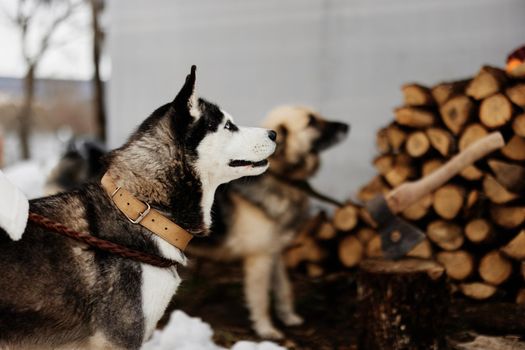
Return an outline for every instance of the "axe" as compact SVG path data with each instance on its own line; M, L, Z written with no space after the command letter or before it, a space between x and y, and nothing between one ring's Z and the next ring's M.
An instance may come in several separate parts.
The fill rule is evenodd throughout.
M501 132L494 132L473 143L432 173L416 181L404 183L387 194L378 196L365 204L367 220L377 228L380 234L383 253L386 258L395 259L401 258L426 236L421 230L398 217L397 214L401 212L427 194L437 189L465 168L490 153L504 146L505 142Z

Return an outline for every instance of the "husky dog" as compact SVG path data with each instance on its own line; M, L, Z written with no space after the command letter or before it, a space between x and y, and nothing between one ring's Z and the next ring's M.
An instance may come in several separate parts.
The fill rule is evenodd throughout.
M45 195L51 195L73 189L101 175L103 171L103 157L106 152L105 148L101 143L94 140L86 139L73 139L68 144L66 151L57 164L53 169L46 180L45 191Z
M0 280L0 349L139 349L144 340L149 338L180 283L176 268L159 268L98 250L40 227L30 221L20 241L12 241L7 233L0 229L0 265L2 269ZM268 168L268 158L275 149L276 132L260 128L248 128L237 126L229 115L214 104L194 97L195 66L174 101L155 110L121 148L111 151L107 157L107 173L115 183L193 235L202 236L207 234L212 221L210 212L216 189L220 184L245 176L260 175ZM32 212L43 215L76 231L83 231L137 250L186 263L184 253L142 226L133 223L124 216L100 183L90 183L74 191L32 201L29 208Z
M295 312L292 291L282 256L283 251L290 243L309 215L309 196L291 184L295 181L306 181L315 174L319 166L319 153L344 139L349 129L347 124L327 121L314 111L304 107L283 106L273 110L266 119L264 126L277 130L277 149L270 159L270 170L265 174L245 181L239 180L220 188L217 195L217 204L213 210L217 217L215 223L216 231L223 231L222 241L218 239L219 235L213 230L213 239L221 243L209 246L193 246L189 252L197 256L205 256L222 260L241 258L244 264L244 277L245 297L255 332L263 338L278 339L283 337L282 333L274 327L270 317L270 290L275 298L276 314L286 326L300 325L304 320Z

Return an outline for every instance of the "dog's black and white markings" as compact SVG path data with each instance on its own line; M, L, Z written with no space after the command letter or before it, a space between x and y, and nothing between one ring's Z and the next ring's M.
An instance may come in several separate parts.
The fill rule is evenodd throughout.
M319 153L344 139L349 129L347 124L327 121L309 108L285 106L276 109L270 113L264 125L277 131L277 149L270 159L270 172L255 178L241 179L222 186L217 193L217 201L213 211L217 218L214 222L212 238L214 245L209 244L191 247L191 253L219 259L239 258L243 260L245 274L244 279L246 300L254 330L263 338L282 338L282 333L274 327L270 317L270 290L274 294L276 313L283 323L290 326L299 324L303 321L295 312L291 287L282 258L282 253L304 223L309 214L309 199L307 194L282 179L299 180L307 180L315 174L319 165Z
M0 231L0 265L3 271L0 281L0 348L17 349L77 349L82 348L139 349L144 340L149 338L180 283L176 268L164 269L126 259L97 250L29 223L21 240L12 242L4 231ZM265 171L267 166L230 166L230 161L239 160L255 163L265 160L275 149L274 134L267 129L236 126L230 116L215 105L202 99L197 99L194 94L195 72L194 67L174 101L159 108L142 123L126 144L108 154L105 167L118 186L125 188L141 200L148 203L194 235L207 235L211 224L211 208L216 188L221 184L241 177L258 175ZM185 265L186 259L183 253L144 228L128 221L114 205L97 181L73 191L31 201L30 210L79 231L86 231L93 235L139 250L172 259Z

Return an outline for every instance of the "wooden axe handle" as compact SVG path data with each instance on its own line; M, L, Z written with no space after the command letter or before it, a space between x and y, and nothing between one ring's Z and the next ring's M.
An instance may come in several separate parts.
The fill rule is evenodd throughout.
M416 181L404 183L386 195L386 201L390 209L394 213L399 213L417 201L422 197L438 188L465 168L490 153L504 146L505 142L500 132L494 132L471 144L464 150L455 156L446 163L430 174Z

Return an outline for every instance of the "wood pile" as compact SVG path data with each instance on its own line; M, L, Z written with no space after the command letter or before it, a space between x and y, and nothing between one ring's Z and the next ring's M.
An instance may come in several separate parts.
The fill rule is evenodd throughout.
M378 174L358 193L359 201L366 202L378 194L387 192L403 183L429 174L458 152L492 131L500 131L508 142L504 148L464 170L445 185L405 210L401 216L427 233L427 239L414 248L408 255L413 257L434 259L444 267L449 280L456 291L470 298L481 300L493 297L511 298L520 303L525 302L525 80L507 75L505 71L494 67L484 66L472 79L441 83L430 88L417 84L407 84L402 87L404 105L395 109L393 121L377 132L378 155L372 162ZM381 257L381 244L379 235L362 220L360 206L349 201L345 206L336 210L332 219L321 213L312 221L312 225L297 237L297 244L286 253L286 260L289 267L305 266L308 274L313 277L320 276L328 271L356 267L364 258Z

